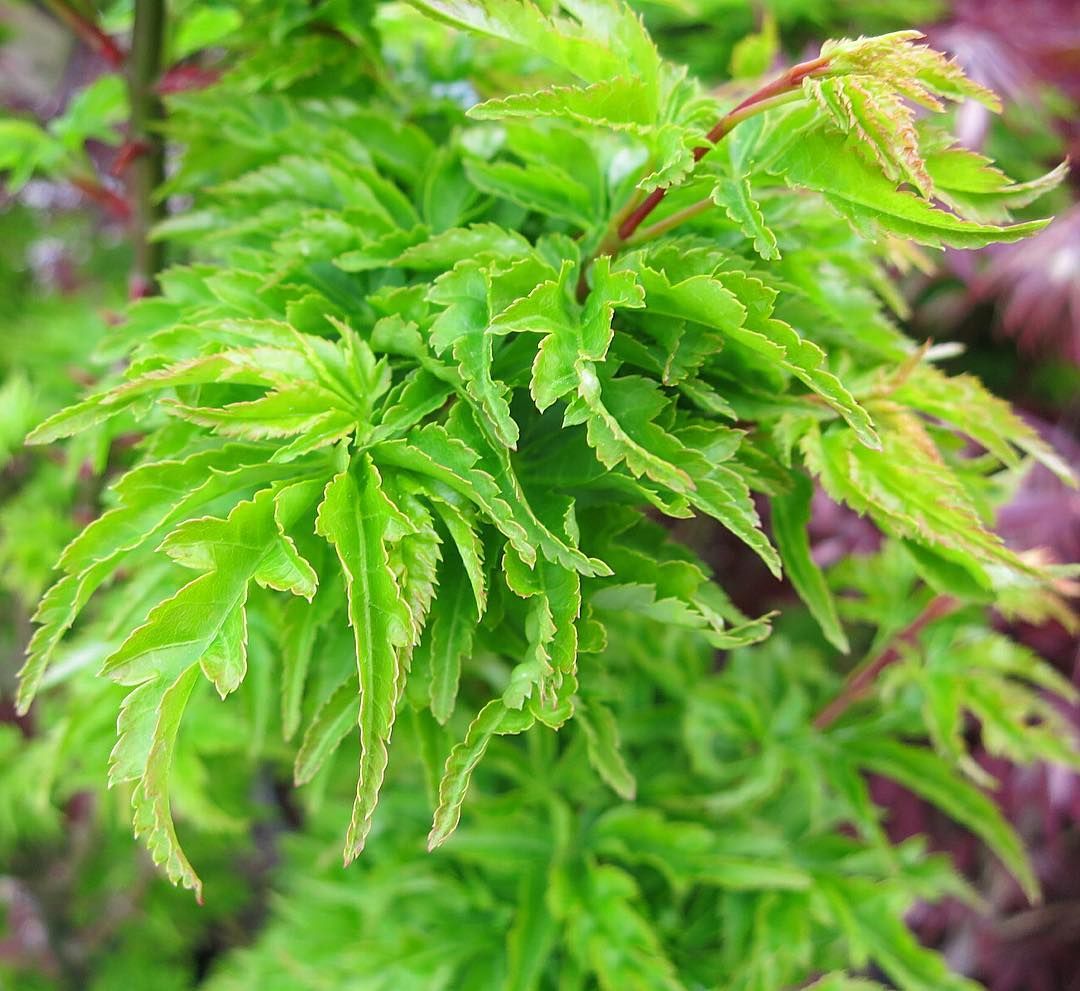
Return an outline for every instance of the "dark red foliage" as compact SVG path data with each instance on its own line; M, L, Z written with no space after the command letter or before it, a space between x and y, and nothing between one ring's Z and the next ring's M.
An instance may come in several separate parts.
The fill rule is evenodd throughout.
M160 95L165 95L200 90L208 87L217 82L221 74L220 70L208 68L193 64L178 64L168 69L163 75L155 88Z
M1001 246L989 253L990 263L974 280L972 287L976 300L996 300L1002 328L1025 352L1053 352L1080 366L1080 206L1074 206L1038 235L1026 242Z
M969 76L996 91L1005 103L1021 112L1035 110L1046 87L1053 87L1060 95L1080 104L1080 5L1074 0L955 0L949 20L927 30L932 44L954 54ZM973 256L962 257L950 252L950 268L969 284L969 302L996 301L1002 330L1030 354L1055 355L1080 366L1080 208L1073 207L1039 235L1019 245L1000 245L980 253L989 262L984 270ZM983 145L993 117L986 108L970 100L959 112L957 133L962 143L976 149ZM1052 122L1074 162L1080 155L1080 114L1059 112Z

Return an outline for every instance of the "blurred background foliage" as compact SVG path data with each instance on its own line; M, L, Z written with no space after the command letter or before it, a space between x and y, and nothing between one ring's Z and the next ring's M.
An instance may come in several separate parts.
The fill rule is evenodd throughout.
M93 703L115 689L79 667L89 641L108 637L119 617L100 617L67 650L58 669L76 672L77 707L45 697L28 718L16 719L10 701L35 605L62 547L99 509L99 492L127 455L122 442L105 451L78 439L63 452L21 446L27 429L75 398L113 359L98 346L129 294L129 216L122 182L126 104L108 49L71 30L65 4L9 3L0 4L0 274L0 885L0 987L120 989L374 987L356 977L356 954L383 955L385 988L440 988L439 953L472 953L478 967L510 926L497 898L511 879L482 875L470 860L467 828L451 855L400 869L393 850L411 848L427 822L422 771L388 795L400 835L376 845L344 883L337 864L335 822L320 813L352 788L349 775L323 777L301 810L272 770L273 744L257 732L273 702L257 691L218 717L233 724L234 747L213 755L213 777L196 759L177 771L203 826L188 841L214 892L205 908L159 879L131 839L124 799L102 788L114 706ZM707 80L739 80L802 57L825 37L875 33L918 25L935 45L956 55L970 75L1001 93L1007 111L998 119L965 107L956 126L965 144L985 149L1011 175L1028 180L1080 148L1080 9L1070 0L644 0L639 5L664 52ZM1030 242L929 259L913 252L897 258L913 336L961 344L949 370L970 370L1016 404L1074 467L1080 469L1080 208L1075 174L1044 208L1059 218ZM933 849L948 853L993 910L978 912L963 898L911 910L922 939L944 951L953 967L999 991L1066 991L1080 987L1080 777L1053 764L1018 770L999 757L977 751L974 758L1001 783L997 800L1033 850L1047 902L1032 909L969 835L895 784L875 784L896 841L926 834ZM333 34L361 22L349 1L239 3L176 3L162 92L197 102L200 87L218 77L230 48L251 49L258 38L288 39L296 56L283 65L274 46L243 64L249 89L317 94L325 78L363 88L365 67ZM1063 563L1080 559L1080 497L1041 469L1033 470L999 518L1000 531L1017 549L1045 548ZM816 556L825 565L878 550L873 529L818 496L812 523ZM742 575L741 596L755 611L790 597L754 560L711 531L693 534L706 558ZM1080 684L1080 659L1074 633L1056 620L1014 628L1002 617L998 626ZM469 39L457 37L422 66L448 100L470 100L476 63ZM417 67L417 22L388 5L378 16L402 86ZM100 4L95 20L110 38L130 31L131 7L119 2ZM794 610L782 622L773 652L804 638L807 622ZM356 936L391 915L398 935L376 945ZM508 865L529 862L510 821L504 831ZM538 758L509 743L497 746L512 781L514 761ZM396 974L394 957L426 955L431 965ZM484 67L494 89L501 71L497 56ZM587 796L597 783L589 778L566 786ZM833 574L841 582L858 566L846 561ZM324 28L307 31L316 6ZM313 974L301 960L330 961ZM236 157L258 156L256 141ZM487 800L499 815L498 790ZM349 44L367 43L357 28Z

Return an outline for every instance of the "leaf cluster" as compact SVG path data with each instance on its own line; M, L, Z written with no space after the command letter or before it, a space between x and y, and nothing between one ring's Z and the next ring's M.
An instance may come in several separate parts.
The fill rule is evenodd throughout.
M1039 661L986 628L985 608L998 603L1019 615L1045 610L1054 574L1009 549L992 531L993 508L1032 459L1068 478L1068 470L1019 417L972 378L949 378L897 328L903 307L885 269L903 242L963 248L1022 238L1045 224L1011 217L1063 174L1020 185L914 118L907 104L988 96L909 33L825 44L815 64L728 112L683 69L662 58L636 13L618 0L566 0L550 11L518 0L415 0L420 14L297 4L294 14L201 25L232 61L218 86L170 99L169 138L185 151L162 192L193 198L156 233L189 260L161 274L161 295L135 303L101 349L117 369L86 397L38 425L29 440L109 443L138 430L134 464L108 488L105 511L69 543L39 607L17 702L25 712L41 686L97 665L110 698L122 687L108 780L131 796L135 829L166 876L202 895L202 881L181 845L172 809L212 830L231 822L213 794L212 762L266 759L290 769L320 825L298 843L297 864L320 857L324 821L343 834L346 864L363 852L364 898L295 871L305 920L283 913L265 938L288 946L289 972L262 946L240 956L218 983L239 988L349 971L361 987L676 988L856 988L871 962L903 989L972 987L916 942L902 920L916 900L966 892L947 867L916 844L890 845L864 776L880 773L923 795L987 842L1033 898L1038 884L1016 837L979 786L990 783L967 755L966 719L978 718L988 748L1017 761L1076 759L1042 690L1070 693ZM768 638L773 617L745 615L674 526L697 516L729 530L776 576L787 575L820 630ZM882 556L827 577L815 564L806 530L814 484L874 523L889 540ZM958 608L899 654L883 680L826 727L814 716L846 689L835 651L879 655L937 594ZM483 99L446 89L443 23L470 32ZM625 234L626 219L651 202L651 223ZM331 933L371 935L340 955Z

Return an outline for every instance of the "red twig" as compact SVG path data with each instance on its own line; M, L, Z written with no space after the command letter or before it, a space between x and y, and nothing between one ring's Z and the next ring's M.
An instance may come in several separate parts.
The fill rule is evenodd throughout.
M906 647L913 645L923 630L929 625L959 608L961 604L951 596L939 595L930 602L920 615L894 637L887 647L880 654L852 672L837 697L818 713L812 723L819 731L828 728L854 703L866 696L881 673L901 658Z
M828 64L828 57L820 57L797 64L779 77L750 95L717 122L707 135L708 144L695 148L693 154L695 162L700 160L743 116L741 112L757 104L797 89L806 77ZM667 187L654 189L645 200L624 219L617 229L619 241L626 241L662 201L667 192Z
M150 150L148 144L143 141L134 141L128 140L120 147L109 170L109 174L114 177L120 177L137 158Z
M207 68L191 64L172 65L162 76L155 88L156 94L163 95L201 90L215 84L220 78L222 74L220 69L214 68Z
M117 219L125 222L131 219L131 207L126 199L94 179L81 176L77 176L70 179L71 183L87 197L100 205L109 213Z
M48 0L48 5L57 17L70 27L83 43L95 51L114 69L119 69L124 65L127 56L122 47L96 24L63 0Z

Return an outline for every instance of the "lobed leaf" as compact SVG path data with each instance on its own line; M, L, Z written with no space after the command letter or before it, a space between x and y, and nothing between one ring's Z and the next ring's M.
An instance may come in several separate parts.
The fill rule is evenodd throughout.
M480 711L470 725L463 741L454 747L447 759L443 777L439 786L439 801L428 838L428 849L433 850L442 845L455 829L460 818L461 806L470 785L472 774L494 736L520 733L531 727L535 718L527 708L510 709L500 700L492 700Z
M806 188L821 193L832 208L847 219L861 236L875 240L883 231L931 247L980 248L992 243L1012 242L1033 234L1045 227L1048 220L1038 220L1004 226L981 224L935 208L911 193L896 188L894 183L856 155L851 155L849 146L842 137L816 127L804 132L771 161L769 168L794 188Z
M387 544L392 524L393 509L381 490L381 477L368 456L363 456L352 470L339 473L327 485L316 517L316 531L335 549L345 576L349 621L354 636L359 686L360 770L352 816L346 838L345 861L346 865L362 852L387 764L387 747L395 718L401 651L409 644L412 621L395 574L390 566Z

